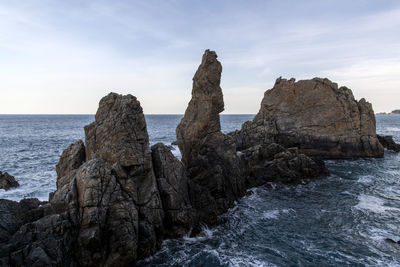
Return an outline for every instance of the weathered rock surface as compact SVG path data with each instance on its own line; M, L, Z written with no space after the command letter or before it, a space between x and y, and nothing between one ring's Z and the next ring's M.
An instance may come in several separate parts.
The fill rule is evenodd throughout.
M357 102L354 98L351 90L345 87L341 87L327 79L315 78L311 80L302 80L297 82L293 79L288 80L279 78L272 89L266 91L259 112L252 121L244 124L241 130L230 134L234 139L240 151L255 145L275 143L279 143L285 147L298 147L300 152L310 156L318 156L327 159L335 159L365 157L383 157L383 148L377 138L375 117L371 104L362 99Z
M120 210L116 210L116 216L124 216L118 220L126 220L131 218L121 230L121 235L125 235L124 239L131 239L124 241L127 250L117 248L124 253L136 256L135 250L137 249L137 257L141 258L151 255L160 247L163 234L163 221L164 213L152 165L152 161L146 124L140 103L134 96L128 95L124 96L111 93L100 101L98 110L95 117L96 121L85 127L87 160L98 158L102 159L111 165L113 174L122 192L130 197L121 204ZM136 208L134 212L131 207ZM131 214L137 212L138 214Z
M123 96L111 93L100 101L99 109L96 115L96 121L85 128L87 144L86 150L82 141L75 142L64 151L57 166L57 190L52 194L50 203L36 216L24 221L19 218L21 202L6 205L15 207L16 212L8 216L8 220L18 222L9 232L0 227L0 235L8 239L0 244L7 246L7 250L2 250L1 261L6 265L26 265L41 266L45 265L72 266L123 266L133 263L138 259L149 256L159 248L164 235L164 212L152 164L152 159L144 116L139 102L132 95Z
M20 184L16 181L14 177L6 172L2 173L0 170L0 189L8 190L12 188L20 186L18 185Z
M189 196L189 183L186 173L186 169L182 162L175 157L167 146L161 143L157 143L151 147L152 153L153 165L156 178L162 201L165 214L164 222L165 236L170 237L175 237L182 236L188 232L194 223L196 218L196 211L192 208Z
M178 145L181 151L183 162L187 168L187 173L190 183L190 196L193 207L197 210L200 221L212 224L217 222L218 216L232 206L234 201L245 194L244 178L239 167L240 161L236 154L236 147L233 139L221 132L219 113L224 110L223 94L220 85L222 67L215 52L206 50L201 63L193 78L192 98L189 103L184 116L176 129Z
M385 149L391 150L396 152L400 152L400 144L395 143L392 136L388 135L389 136L385 136L377 135L379 141Z

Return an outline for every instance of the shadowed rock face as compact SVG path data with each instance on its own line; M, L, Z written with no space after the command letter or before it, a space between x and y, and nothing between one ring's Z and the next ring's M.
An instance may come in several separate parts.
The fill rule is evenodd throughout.
M182 162L175 157L168 148L168 147L161 143L157 143L151 147L152 152L153 166L165 214L164 222L165 236L168 237L178 237L187 234L195 221L196 216L196 212L191 205L188 188L189 187L188 180L186 173L186 169Z
M189 103L184 116L176 130L177 136L177 142L182 154L182 161L186 165L190 186L190 196L193 207L197 210L200 220L211 224L217 222L217 216L231 207L234 201L245 193L244 179L240 169L240 161L236 154L236 147L232 138L221 133L219 113L224 110L223 94L220 85L222 67L215 52L206 50L201 63L193 78L192 98Z
M383 147L389 150L391 150L395 152L400 152L400 144L395 143L392 136L388 135L389 136L385 136L377 135L378 138L380 143L381 143Z
M0 189L8 190L12 188L20 186L18 185L20 184L16 181L14 177L6 172L2 173L0 170Z
M260 144L268 144L274 142L281 144L286 147L298 147L300 152L308 155L334 159L364 157L383 157L383 148L376 137L376 123L371 104L362 99L357 102L354 98L351 90L345 87L338 88L337 84L325 79L315 78L311 80L303 80L296 83L294 79L288 80L279 78L272 89L265 91L260 110L252 122L248 122L243 125L241 130L231 134L235 139L239 149L243 149Z

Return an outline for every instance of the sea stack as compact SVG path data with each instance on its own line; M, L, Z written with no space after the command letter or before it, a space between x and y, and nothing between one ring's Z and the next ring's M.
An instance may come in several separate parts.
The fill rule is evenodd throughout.
M245 193L244 179L240 167L240 160L236 153L236 146L233 139L221 132L220 119L219 115L224 109L223 95L220 85L222 67L214 51L206 50L203 56L202 61L195 74L193 80L192 97L185 112L184 116L176 130L177 142L182 154L182 160L186 167L189 180L192 204L197 210L201 221L212 224L218 220L218 216L232 206L234 201Z
M294 78L289 80L278 78L273 88L265 92L259 112L252 121L243 124L242 129L232 134L239 148L244 149L257 144L267 144L273 142L279 143L285 147L298 147L300 152L310 156L316 156L326 159L346 159L362 157L383 157L384 151L376 135L376 127L375 116L371 105L363 97L360 101L355 100L351 90L346 87L341 87L327 79L316 78L309 80L303 80L296 82Z

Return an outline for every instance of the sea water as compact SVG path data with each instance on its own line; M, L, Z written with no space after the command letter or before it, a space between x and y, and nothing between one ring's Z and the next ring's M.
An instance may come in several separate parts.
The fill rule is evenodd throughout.
M209 229L205 227L201 236L194 238L186 237L164 241L161 250L147 260L138 263L143 266L347 266L400 266L400 246L385 241L386 237L400 241L400 154L385 151L385 159L362 159L351 161L325 161L331 173L329 177L314 180L301 185L263 187L250 189L251 194L237 201L236 205L223 216L226 220L222 225ZM6 171L15 176L21 187L8 191L0 190L0 198L18 200L28 197L37 197L43 200L47 200L49 192L54 191L56 180L55 166L63 150L71 143L79 139L84 139L83 127L94 120L94 115L0 115L0 171ZM145 115L151 144L159 142L170 144L175 140L175 129L183 115ZM386 135L393 135L395 141L400 143L400 115L377 115L377 132ZM221 124L223 132L229 132L239 128L244 121L253 119L253 115L221 115ZM179 149L172 152L180 158Z

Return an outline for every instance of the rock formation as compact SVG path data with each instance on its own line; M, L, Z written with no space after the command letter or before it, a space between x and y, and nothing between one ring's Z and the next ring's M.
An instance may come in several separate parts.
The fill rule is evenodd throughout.
M161 143L157 143L151 147L152 152L153 166L157 182L165 213L164 223L165 237L175 237L182 236L188 233L195 221L196 216L196 212L194 208L192 208L189 193L189 182L186 173L186 169L182 162L175 157L167 146Z
M400 152L400 144L395 143L392 136L388 135L389 136L385 136L377 135L379 141L385 149L391 150L396 152Z
M0 189L8 190L12 188L20 186L18 185L20 184L16 181L14 177L6 172L2 173L0 170Z
M134 96L111 93L101 100L93 123L85 127L86 147L81 140L72 144L63 152L57 165L57 190L49 195L49 202L41 202L36 199L23 200L19 202L0 200L0 265L31 266L127 266L154 253L159 248L164 238L182 236L194 227L194 233L201 223L214 224L218 222L218 216L232 206L235 200L244 195L247 188L262 185L269 182L296 183L303 179L313 178L326 173L323 161L313 159L301 153L299 149L293 147L288 149L276 143L258 142L242 149L237 146L234 138L221 132L219 113L223 111L224 105L220 82L222 68L214 51L207 50L193 79L192 98L182 120L177 129L177 142L182 154L182 162L175 158L168 147L160 143L150 147L145 119L139 102Z
M272 89L265 91L260 110L253 120L244 124L241 130L231 134L240 150L256 145L263 144L278 143L286 147L298 147L300 152L310 156L317 156L327 159L341 159L363 157L383 157L383 148L377 138L375 118L371 104L362 99L356 102L350 89L341 87L327 79L315 78L311 80L302 80L297 82L293 79L288 80L279 78Z
M192 98L189 103L184 115L176 130L177 138L177 143L181 151L183 162L187 168L187 172L191 185L190 189L192 205L198 212L201 221L212 224L217 222L218 216L232 206L234 201L245 194L244 178L239 167L239 159L236 154L236 147L233 139L221 132L219 113L224 110L223 94L220 85L222 67L214 51L206 50L201 63L193 78Z
M244 163L243 170L245 170L245 174L246 188L260 186L270 182L289 184L299 183L303 180L317 177L329 174L323 161L310 158L303 154L299 153L298 148L292 148L286 149L280 145L275 143L272 143L268 145L257 145L245 150L241 151L242 162Z

